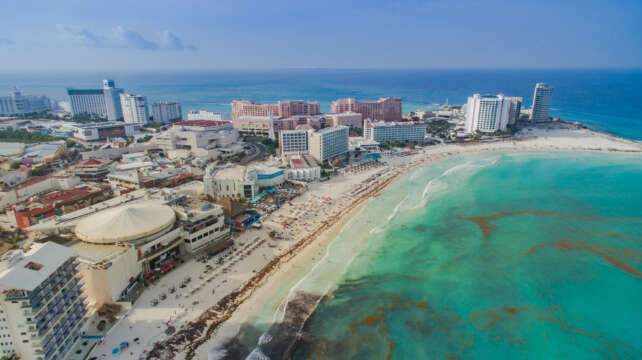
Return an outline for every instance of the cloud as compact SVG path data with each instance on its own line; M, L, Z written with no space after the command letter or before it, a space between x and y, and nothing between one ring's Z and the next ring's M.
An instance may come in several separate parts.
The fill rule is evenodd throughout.
M161 38L160 45L165 49L177 51L192 50L197 50L197 48L191 45L184 45L182 39L175 34L171 32L166 30L161 33Z
M158 34L157 41L146 38L140 33L133 30L128 29L121 25L114 28L108 36L103 36L95 33L85 28L66 25L57 25L57 30L63 41L76 46L96 48L126 48L149 51L163 50L174 51L197 50L195 46L185 44L179 36L167 30L163 31ZM0 45L4 45L3 40L5 39L0 38ZM13 44L7 38L8 44Z
M105 38L94 33L90 31L85 28L59 24L56 27L58 32L63 40L75 46L90 47L97 48L105 46Z
M12 40L5 38L0 38L0 46L10 46L15 44L16 43Z
M142 35L137 32L127 29L122 26L119 26L113 29L113 37L116 44L118 46L143 50L156 50L160 48L158 44L152 41L145 39Z

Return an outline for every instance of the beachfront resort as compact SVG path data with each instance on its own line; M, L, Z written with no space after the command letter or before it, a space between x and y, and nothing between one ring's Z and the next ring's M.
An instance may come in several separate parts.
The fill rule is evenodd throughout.
M67 89L68 100L54 102L43 96L23 95L17 90L0 99L0 238L0 292L0 319L7 325L0 327L0 356L16 355L24 359L206 359L210 348L237 333L249 310L261 303L261 288L278 286L279 277L301 264L312 264L355 213L409 170L453 157L484 152L531 152L570 151L642 153L642 145L551 117L553 86L541 83L534 85L532 105L526 109L520 96L472 94L466 104L441 106L404 113L400 97L382 97L376 100L336 99L325 114L317 101L295 100L261 103L251 100L232 100L229 115L191 108L185 115L179 102L165 101L149 104L145 95L128 93L112 80L104 80L102 89Z

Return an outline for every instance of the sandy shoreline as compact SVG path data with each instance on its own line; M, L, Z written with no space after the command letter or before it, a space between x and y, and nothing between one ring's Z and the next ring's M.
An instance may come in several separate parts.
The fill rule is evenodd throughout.
M417 167L422 166L454 156L480 152L508 151L517 152L576 151L587 151L629 153L638 153L642 151L642 146L638 143L586 129L580 130L565 130L535 131L507 141L461 145L448 145L434 149L430 148L420 154L415 155L415 159L398 174L396 178ZM307 264L316 261L319 253L324 251L350 220L344 217L324 233L307 248L303 249L291 262L285 264L274 274L241 305L230 319L221 325L211 340L207 342L197 351L197 359L207 359L208 350L212 347L220 347L236 335L243 323L247 321L261 304L274 292L270 290L271 285L278 284L291 271L295 271ZM347 214L350 218L359 212L366 202L366 200Z
M92 351L92 356L101 356L109 351L114 344L135 334L141 337L141 344L131 349L131 358L164 359L207 359L208 348L219 346L236 334L240 328L274 293L273 289L289 277L303 275L320 259L331 242L370 199L385 190L389 185L412 169L454 156L483 152L582 151L625 153L638 153L642 151L642 144L585 129L573 130L533 130L508 140L464 145L439 145L420 149L413 155L405 157L387 156L385 166L365 168L358 172L340 175L325 183L312 184L307 192L264 219L264 229L247 231L235 239L235 245L226 255L225 262L210 272L203 272L204 265L192 260L170 273L156 285L146 290L129 313L116 324L104 341ZM157 307L152 307L148 302L166 292L170 285L180 281L185 276L200 277L194 287L180 297L167 299ZM285 234L283 239L276 241L266 235L271 228ZM170 325L176 329L176 333L167 336L164 331Z

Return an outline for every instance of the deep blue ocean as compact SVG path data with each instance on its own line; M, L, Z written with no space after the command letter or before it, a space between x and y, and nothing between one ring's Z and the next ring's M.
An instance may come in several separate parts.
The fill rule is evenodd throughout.
M191 109L205 109L226 113L230 111L229 103L234 99L253 99L264 102L291 99L318 100L322 105L322 109L328 110L330 102L341 97L354 97L362 99L373 99L383 96L398 96L402 98L405 112L444 103L461 104L473 93L499 93L524 97L525 106L530 107L533 88L536 82L546 82L554 86L553 114L564 119L580 121L593 128L633 139L642 139L642 70L267 70L231 70L227 71L195 71L135 72L104 71L100 72L0 73L0 93L8 93L15 84L26 94L31 93L45 94L57 100L66 100L66 87L100 87L102 78L115 79L118 87L124 87L127 91L147 95L150 101L164 100L182 102L184 113Z

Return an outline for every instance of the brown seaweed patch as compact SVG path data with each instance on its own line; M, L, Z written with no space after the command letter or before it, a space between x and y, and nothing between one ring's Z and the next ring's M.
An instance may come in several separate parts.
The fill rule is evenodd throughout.
M500 309L506 313L513 315L527 311L528 311L528 308L522 307L509 306L505 306Z
M429 309L429 305L427 301L423 300L425 301L420 301L415 304L415 305L418 309L427 310Z
M591 244L584 242L580 242L564 239L556 241L541 243L530 248L526 254L533 254L545 248L553 248L562 251L573 251L591 254L599 257L613 266L635 277L642 279L642 272L622 258L636 258L639 262L639 253L631 249L622 249L600 245Z
M617 220L625 222L642 222L642 218L636 217L607 218L598 216L562 213L561 212L531 209L526 210L502 211L486 216L477 216L465 217L463 218L478 225L484 236L486 238L490 237L496 228L496 225L491 223L506 217L525 215L549 217L564 219L570 219L582 221L592 221Z
M387 350L385 358L386 360L390 360L392 359L392 355L395 347L395 342L393 341L389 341L387 346Z
M349 327L351 339L360 335L370 334L366 337L370 343L375 343L373 335L381 341L381 346L387 345L386 359L392 358L395 345L391 337L386 319L399 318L397 312L405 312L408 317L404 322L407 328L428 341L433 341L438 348L432 347L431 351L441 353L442 358L449 354L456 357L462 355L474 345L474 338L468 333L461 331L463 323L461 317L455 312L439 312L425 300L413 301L395 294L385 296L385 302L354 322ZM346 340L353 344L355 340Z
M363 319L362 323L367 326L372 326L376 325L384 320L384 318L383 316L375 315L370 315Z
M493 338L499 341L504 340L508 340L514 343L523 344L528 340L515 335L511 323L517 321L522 321L526 318L534 319L557 327L564 332L586 338L594 341L601 346L594 349L605 358L619 358L624 354L626 358L638 358L642 353L634 347L624 342L614 338L603 332L587 330L573 325L563 318L564 310L559 306L544 307L522 306L503 306L475 312L470 315L470 319L480 330L489 331L494 334Z
M517 315L525 313L532 310L530 307L522 306L523 307L511 306L502 306L504 307L494 308L484 311L475 312L471 314L471 320L479 327L483 330L487 330L493 328L499 323L513 318Z

